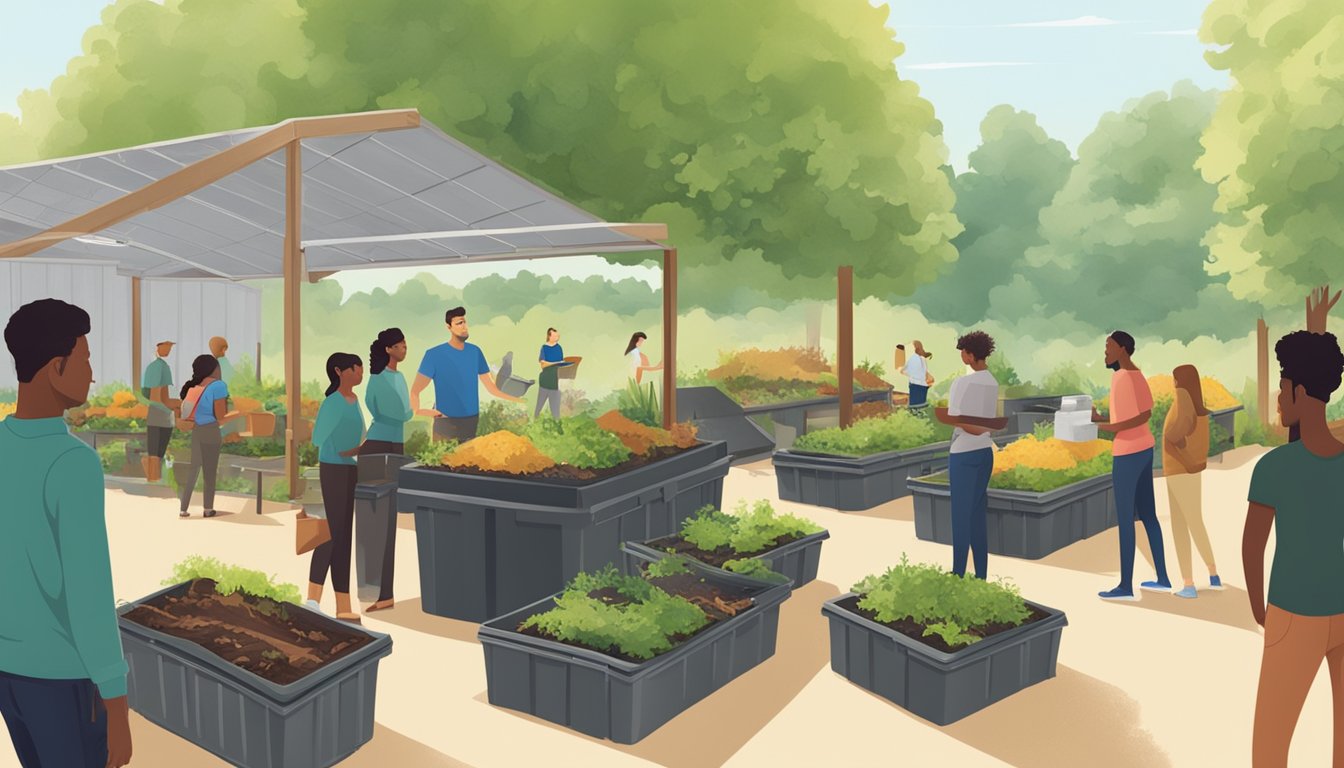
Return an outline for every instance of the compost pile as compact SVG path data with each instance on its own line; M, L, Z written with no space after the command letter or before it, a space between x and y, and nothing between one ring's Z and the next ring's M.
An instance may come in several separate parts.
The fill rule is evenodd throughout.
M478 437L452 449L443 456L440 468L458 473L553 480L568 483L583 484L611 477L683 452L698 445L695 427L684 422L666 430L637 422L615 410L596 419L586 416L536 420L515 429L505 429Z
M166 594L144 603L125 615L126 619L163 633L193 642L232 664L279 685L288 685L373 641L369 635L345 629L335 622L298 607L248 595L241 591L222 596L216 589L216 582L210 579L194 579L184 592Z
M709 380L743 405L761 405L838 395L837 368L826 360L819 351L802 348L789 348L770 350L752 348L737 351L726 363L707 372ZM869 370L857 367L853 373L856 388L870 390L889 390L893 386Z

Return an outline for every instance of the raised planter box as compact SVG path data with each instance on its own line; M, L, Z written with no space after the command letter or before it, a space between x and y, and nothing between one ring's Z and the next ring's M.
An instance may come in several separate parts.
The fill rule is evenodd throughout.
M989 489L987 519L988 549L991 554L1030 559L1038 559L1118 524L1111 477L1109 473L1045 493ZM949 485L913 478L908 482L914 499L916 536L920 539L950 545L952 541L951 499Z
M1026 688L1054 677L1062 631L1068 622L1063 612L1028 601L1028 605L1046 612L1049 617L992 636L954 653L944 653L848 610L857 597L852 593L824 602L822 612L829 622L832 670L852 682L939 726L950 724Z
M798 589L815 580L818 572L822 543L829 538L829 531L822 531L753 557L765 562L770 569L789 578L793 589ZM622 545L622 551L626 553L624 560L624 572L628 575L634 575L640 563L652 562L668 556L666 552L650 546L652 540L643 542L627 542ZM717 574L736 576L733 572L700 562L705 569Z
M779 605L791 595L788 584L774 585L692 564L711 583L749 587L755 591L752 608L706 630L664 654L642 663L631 663L594 651L519 633L514 630L527 617L554 607L555 595L484 624L477 634L484 650L490 705L521 711L591 736L626 744L636 743L688 708L772 656L777 642Z
M867 510L910 494L908 480L947 469L950 443L940 442L904 451L886 452L863 457L849 457L794 451L777 451L773 456L779 499L847 511ZM994 438L995 442L1001 446L1018 439L1019 434Z
M624 541L653 539L680 531L681 523L705 505L721 506L723 482L731 461L723 442L705 444L614 477L584 485L453 473L412 464L400 469L397 511L415 515L423 610L432 614L478 623L511 612L559 592L574 575L622 561L620 546Z
M101 445L116 441L124 441L131 443L145 444L147 440L147 428L134 432L120 431L82 430L71 430L71 434L83 442L96 450Z
M130 707L152 722L231 763L246 768L323 768L341 762L373 737L378 661L391 653L391 637L342 623L341 628L374 636L374 642L319 669L289 685L277 685L229 663L195 643L168 635L122 618L119 622L124 651L129 665L128 692ZM181 583L117 609L122 616L145 602L188 587ZM295 605L289 610L308 610Z
M808 430L808 418L839 413L839 396L832 396L774 404L747 406L743 407L743 411L748 417L769 416L775 425L791 428L795 436L805 434ZM889 402L892 396L892 389L854 391L853 403Z

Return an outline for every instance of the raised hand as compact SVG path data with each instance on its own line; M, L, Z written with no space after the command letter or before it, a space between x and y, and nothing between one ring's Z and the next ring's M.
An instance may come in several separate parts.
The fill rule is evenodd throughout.
M1327 323L1329 312L1339 300L1342 292L1338 290L1331 299L1329 292L1329 286L1325 285L1314 289L1306 300L1306 309L1307 331L1314 333L1325 333L1327 329Z

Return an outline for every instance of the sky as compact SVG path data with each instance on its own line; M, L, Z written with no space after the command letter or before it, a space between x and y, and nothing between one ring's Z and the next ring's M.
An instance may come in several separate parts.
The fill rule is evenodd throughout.
M1045 130L1075 151L1103 113L1120 109L1129 100L1188 79L1205 88L1227 87L1227 74L1212 70L1203 59L1204 47L1195 35L1207 0L1131 0L1125 3L1096 0L955 0L948 2L902 0L891 3L888 23L907 50L895 63L901 78L917 82L943 124L951 164L959 173L967 169L967 156L979 144L979 123L991 108L1004 102L1036 114ZM17 98L24 89L47 87L79 52L84 31L98 22L106 0L2 0L4 21L0 28L0 111L17 113ZM660 278L655 268L613 266L594 256L534 262L503 262L430 269L457 286L484 274L512 275L522 270L581 278L599 274L612 278L636 277L657 285ZM348 290L393 289L421 269L345 273L335 278Z

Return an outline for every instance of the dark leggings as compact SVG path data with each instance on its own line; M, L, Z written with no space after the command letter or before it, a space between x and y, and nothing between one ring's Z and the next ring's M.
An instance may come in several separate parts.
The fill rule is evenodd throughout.
M393 454L400 455L404 453L404 443L373 440L367 440L361 446L360 455Z
M311 562L309 582L315 584L324 584L329 569L334 592L348 594L351 565L355 489L358 477L358 467L353 465L321 463L319 468L322 497L332 540L315 548Z

